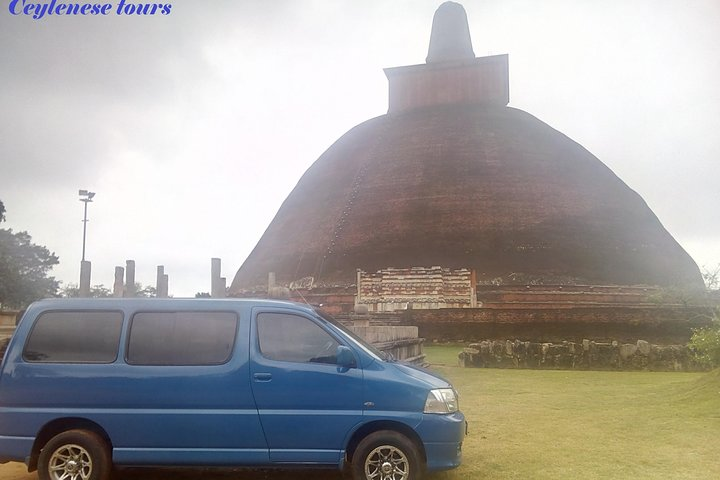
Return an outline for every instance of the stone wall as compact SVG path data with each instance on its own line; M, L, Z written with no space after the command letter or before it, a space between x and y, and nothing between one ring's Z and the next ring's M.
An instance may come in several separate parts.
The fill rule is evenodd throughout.
M616 341L609 343L598 343L587 339L579 343L572 342L552 343L539 343L515 341L487 341L471 344L458 355L460 365L467 367L502 368L559 369L616 370L683 371L694 371L703 369L693 359L691 352L685 345L673 345L659 346L640 340L632 344L621 344Z
M559 343L565 341L580 342L584 339L602 342L636 343L640 338L659 345L686 344L691 336L693 329L709 325L708 310L700 307L658 306L570 306L566 308L553 308L545 309L521 308L411 310L402 313L402 324L419 326L419 336L432 340L469 342L487 339L494 340L504 340L509 338L542 343Z
M0 312L0 339L9 338L11 337L15 329L15 326L18 320L19 311L11 310L4 310Z
M410 326L395 326L355 325L347 327L353 332L381 351L391 354L395 359L417 364L423 364L425 359L425 355L423 351L424 338L418 338L418 327Z
M664 290L659 287L647 286L619 285L550 285L546 284L510 285L489 285L481 284L476 287L478 300L478 304L485 308L507 308L513 306L521 308L530 304L534 308L559 308L564 306L591 305L611 305L658 306L661 302Z
M19 316L19 311L15 310L0 310L0 326L10 326L14 327L16 325L18 314Z

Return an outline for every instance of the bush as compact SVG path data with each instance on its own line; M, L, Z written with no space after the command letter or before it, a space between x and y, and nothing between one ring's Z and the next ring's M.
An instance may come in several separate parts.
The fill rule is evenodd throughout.
M716 307L711 314L711 326L695 330L689 344L690 349L692 350L698 362L706 366L713 368L720 367L720 307Z

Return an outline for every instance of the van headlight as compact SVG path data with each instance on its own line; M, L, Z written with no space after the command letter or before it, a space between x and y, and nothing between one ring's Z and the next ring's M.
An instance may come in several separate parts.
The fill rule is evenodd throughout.
M443 389L434 389L429 391L425 404L424 413L433 414L445 414L457 412L459 408L458 401L458 397L455 391L451 388L445 388Z

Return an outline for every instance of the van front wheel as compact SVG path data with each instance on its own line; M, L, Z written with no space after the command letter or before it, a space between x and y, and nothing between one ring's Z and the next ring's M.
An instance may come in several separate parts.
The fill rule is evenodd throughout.
M109 449L105 441L95 433L83 430L71 430L59 434L52 438L41 450L38 462L38 475L40 480L106 480L110 479L111 465Z
M409 439L403 435L393 431L386 430L373 433L364 438L358 445L352 460L352 472L354 480L419 480L422 475L422 468L419 460L420 456L416 445Z

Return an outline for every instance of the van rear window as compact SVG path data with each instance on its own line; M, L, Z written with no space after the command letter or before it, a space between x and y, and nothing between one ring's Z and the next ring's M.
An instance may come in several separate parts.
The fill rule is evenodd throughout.
M50 311L42 314L37 319L23 351L23 358L30 362L67 363L113 363L117 357L123 318L122 312L106 311Z
M127 363L138 365L216 365L226 363L230 358L234 344L238 320L237 314L229 312L181 312L142 312L134 314L131 326L127 357Z

